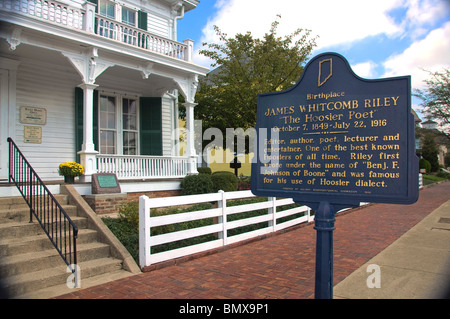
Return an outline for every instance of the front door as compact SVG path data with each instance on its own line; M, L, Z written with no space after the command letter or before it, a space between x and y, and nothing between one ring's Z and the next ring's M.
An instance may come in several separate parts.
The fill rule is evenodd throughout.
M9 121L8 123L9 115L9 107L8 84L8 70L0 69L0 181L8 179L9 156L7 139L9 131Z

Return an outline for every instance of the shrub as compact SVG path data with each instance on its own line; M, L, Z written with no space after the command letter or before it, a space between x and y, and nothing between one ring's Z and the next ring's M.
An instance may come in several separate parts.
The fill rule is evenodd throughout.
M234 176L236 175L232 172L228 171L217 171L211 174L214 175L221 175L225 174L226 175L230 175Z
M445 167L450 167L450 152L449 152L445 155L444 159L445 163Z
M185 177L181 183L181 189L182 187L181 195L187 195L202 194L209 193L213 192L213 184L212 180L211 175L205 174L199 174L197 175L189 175Z
M423 158L422 157L419 161L419 169L426 169L426 172L430 172L431 170L431 163L427 160Z
M226 192L233 191L237 191L238 187L238 179L233 173L225 171L217 171L219 172L215 172L211 175L211 179L213 184L213 191L216 192L220 190L222 190Z
M118 208L119 219L120 219L135 228L138 229L139 225L139 203L140 202L136 201L134 202L130 202L121 204Z
M450 179L450 174L442 170L440 170L436 175L436 176L441 178Z
M238 179L238 190L250 190L251 188L251 178L250 176L246 176L240 175Z
M212 171L211 172L211 168L207 167L198 167L197 170L199 174L206 174L211 175Z
M139 232L138 227L130 223L126 219L120 218L114 218L106 217L102 219L105 224L129 252L137 263L139 263Z

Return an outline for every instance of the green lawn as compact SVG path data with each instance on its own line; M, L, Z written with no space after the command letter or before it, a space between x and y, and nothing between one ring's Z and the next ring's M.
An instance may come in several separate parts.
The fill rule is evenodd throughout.
M448 179L440 177L433 175L429 175L423 174L423 184L424 186L432 184L438 182L443 181Z

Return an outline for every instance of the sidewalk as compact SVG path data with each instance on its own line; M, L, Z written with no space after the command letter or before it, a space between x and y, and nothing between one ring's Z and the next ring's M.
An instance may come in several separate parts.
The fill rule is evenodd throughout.
M412 205L398 205L376 204L336 215L334 236L334 298L420 298L424 296L436 297L437 289L442 289L448 282L450 272L443 265L450 252L450 181L422 189L418 202ZM314 298L315 266L315 230L311 224L261 240L182 263L85 289L77 290L57 298L80 298L84 299L105 298L199 299L261 299L265 298L286 299ZM368 288L366 282L370 274L366 271L369 264L380 265L381 288Z
M431 213L388 247L334 287L334 298L367 299L407 299L450 298L450 200ZM367 281L369 276L375 273L375 269L369 268L369 264L379 268L379 277L369 279L369 284L373 288L368 288ZM373 286L379 279L379 288Z

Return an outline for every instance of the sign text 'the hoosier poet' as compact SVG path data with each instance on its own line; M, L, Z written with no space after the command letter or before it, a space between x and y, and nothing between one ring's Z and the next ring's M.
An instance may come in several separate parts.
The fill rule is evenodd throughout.
M315 202L326 201L337 204L357 204L361 202L378 202L406 204L416 202L418 195L418 159L415 154L414 129L414 118L411 112L411 89L409 76L372 80L363 79L354 74L345 58L335 53L326 53L316 57L308 63L299 82L287 91L258 95L257 124L256 128L258 147L257 161L252 165L252 192L257 195L291 198L299 202Z

